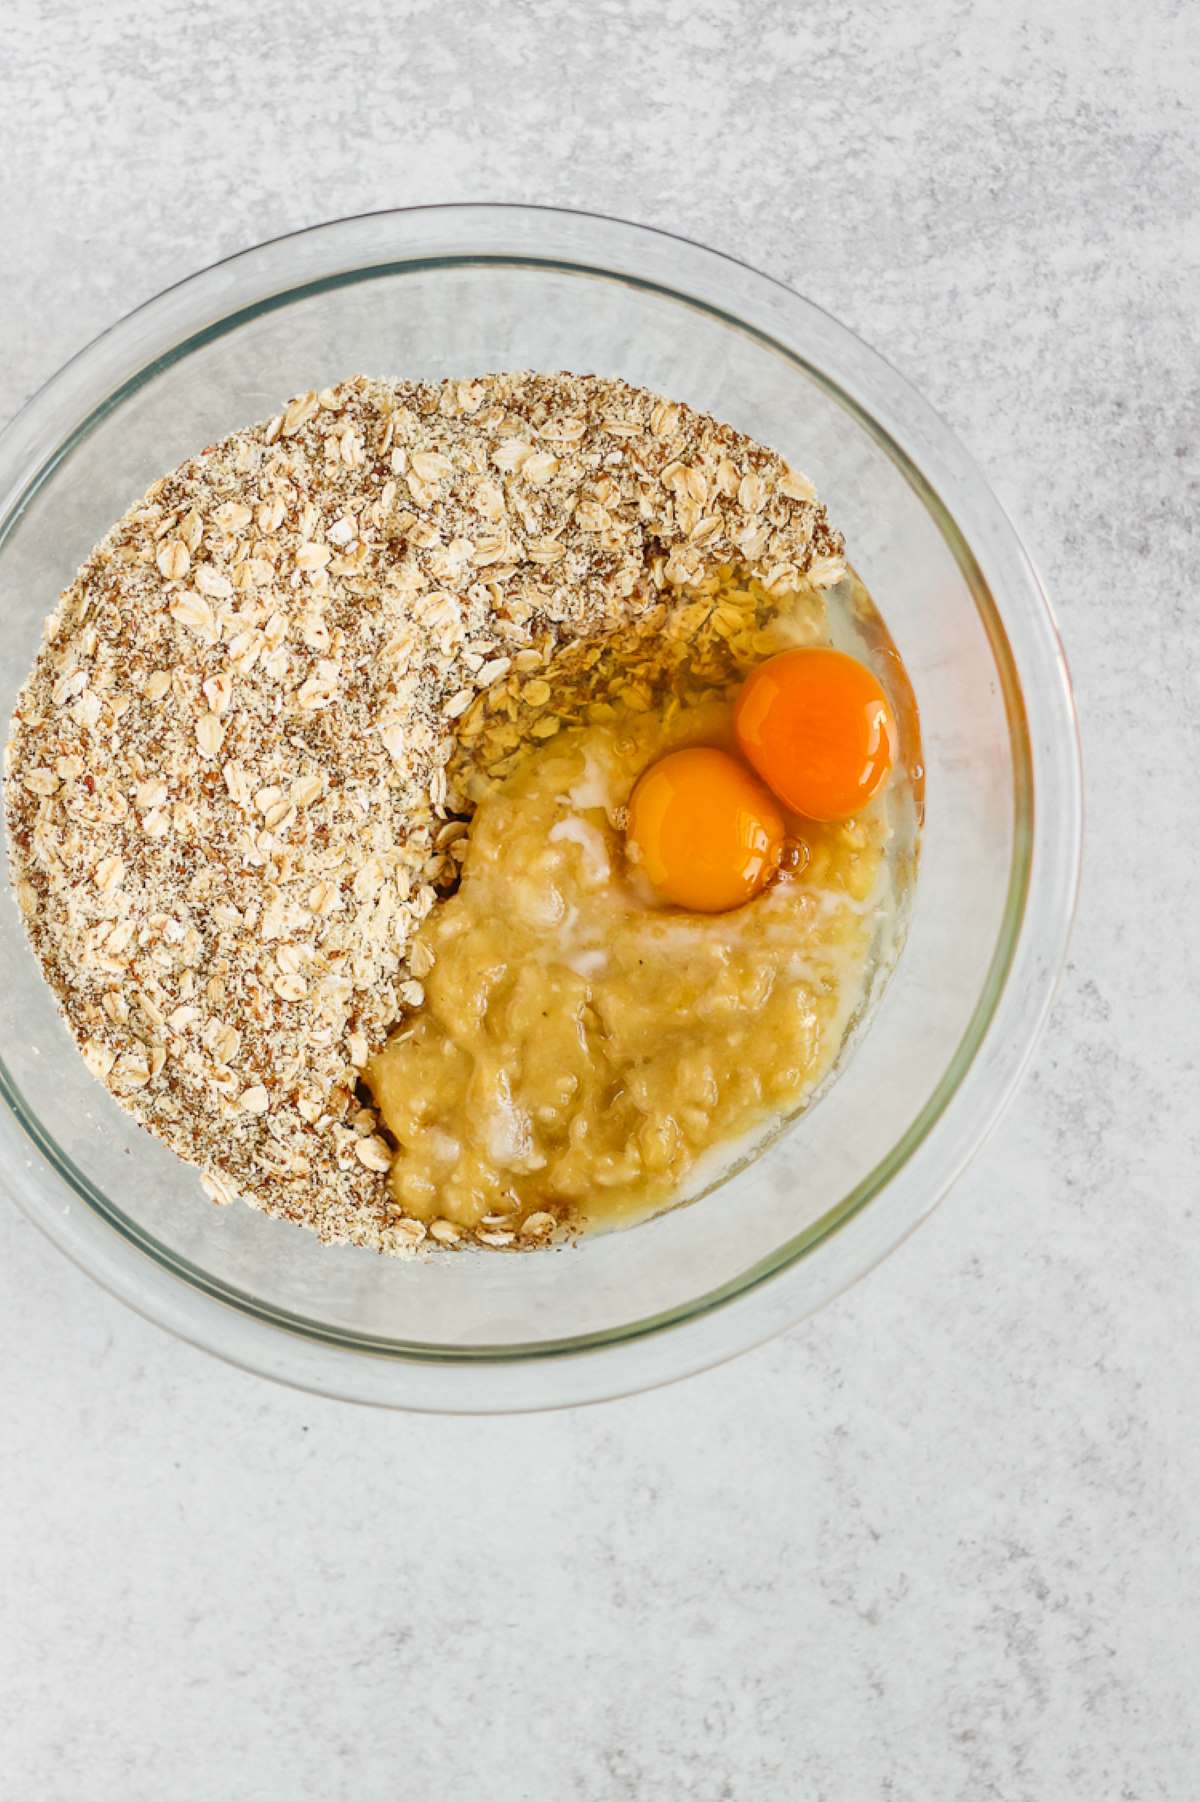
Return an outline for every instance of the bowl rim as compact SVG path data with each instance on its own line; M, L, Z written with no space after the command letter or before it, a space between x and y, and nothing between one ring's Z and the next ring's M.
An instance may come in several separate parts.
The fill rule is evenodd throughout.
M1005 910L988 972L960 1044L919 1113L876 1166L825 1215L728 1282L683 1305L606 1332L529 1346L437 1348L337 1331L219 1283L142 1230L96 1190L23 1107L20 1093L0 1059L6 1151L16 1123L39 1155L69 1192L67 1206L51 1206L0 1166L0 1185L79 1266L144 1316L234 1364L311 1391L389 1406L459 1412L512 1411L602 1399L662 1383L723 1360L783 1330L858 1280L925 1219L1001 1117L1040 1036L1062 967L1077 894L1082 832L1082 786L1077 725L1065 657L1045 589L1009 517L949 427L889 363L825 311L749 264L677 234L596 213L507 203L471 202L386 210L330 220L245 248L174 283L105 329L49 377L0 433L0 551L16 517L82 440L157 372L251 317L315 293L407 269L486 263L554 268L664 293L768 344L836 399L885 451L931 514L970 588L997 662L1013 753L1017 812ZM835 1238L843 1243L838 1273L816 1298L788 1293L787 1277ZM853 1227L905 1176L909 1204L852 1247ZM786 340L802 334L854 363L858 380L837 379ZM305 247L334 253L302 280L274 286L275 264ZM358 254L370 232L394 235L389 257L340 267L342 245ZM259 278L254 298L222 311L230 271ZM445 243L440 255L396 255L406 237ZM954 1106L958 1124L954 1142L929 1143ZM1005 608L998 604L984 564L1005 573ZM575 234L591 263L554 253ZM715 303L733 289L740 312ZM682 258L691 287L674 284ZM481 247L450 250L464 234ZM178 334L191 302L192 330Z

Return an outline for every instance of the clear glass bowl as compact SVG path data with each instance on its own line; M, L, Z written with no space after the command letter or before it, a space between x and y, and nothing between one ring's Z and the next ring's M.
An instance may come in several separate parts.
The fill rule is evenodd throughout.
M592 215L506 206L454 206L379 214L327 224L256 248L191 277L133 313L79 354L37 394L0 441L0 583L5 617L0 693L6 717L56 598L101 533L156 476L231 429L274 413L283 397L354 374L435 378L517 367L617 374L711 412L779 450L815 480L904 656L922 709L928 822L908 944L871 1026L829 1094L750 1166L698 1202L627 1232L528 1257L459 1255L411 1265L317 1241L243 1207L213 1208L192 1173L121 1113L76 1054L27 945L10 891L0 898L0 1178L40 1228L117 1296L192 1342L273 1378L363 1402L448 1411L524 1409L598 1399L679 1377L763 1340L815 1309L877 1262L924 1218L986 1134L1012 1091L1049 1006L1072 915L1080 841L1080 774L1069 679L1042 586L1008 519L956 439L897 373L828 315L749 267L675 237Z

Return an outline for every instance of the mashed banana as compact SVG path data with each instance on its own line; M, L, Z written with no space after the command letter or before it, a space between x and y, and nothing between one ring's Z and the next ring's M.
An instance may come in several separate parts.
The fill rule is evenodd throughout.
M886 811L882 801L842 826L798 825L792 867L748 905L726 914L698 915L661 907L639 884L623 853L624 804L637 777L654 758L685 743L726 741L729 707L715 703L671 714L631 713L563 733L529 755L481 801L472 823L460 889L426 920L413 962L426 970L424 1001L368 1066L367 1079L397 1149L389 1181L406 1215L442 1223L440 1237L482 1228L491 1243L528 1242L555 1229L621 1225L677 1197L705 1154L798 1107L830 1070L862 996L885 884Z

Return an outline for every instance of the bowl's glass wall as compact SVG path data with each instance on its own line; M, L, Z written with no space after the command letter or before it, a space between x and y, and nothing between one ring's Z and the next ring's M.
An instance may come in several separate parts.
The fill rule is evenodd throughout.
M446 1257L418 1269L351 1249L333 1250L245 1208L214 1209L191 1172L132 1124L87 1072L73 1049L24 939L9 892L0 897L0 1050L27 1129L76 1187L156 1255L218 1292L352 1340L463 1349L533 1347L619 1334L744 1283L749 1273L780 1262L853 1200L895 1153L950 1070L984 994L1013 895L1014 821L1020 814L1012 730L993 646L952 537L883 445L830 388L772 342L676 295L572 270L468 260L457 265L387 268L250 311L151 370L71 447L28 499L3 548L2 695L5 718L36 649L44 617L98 536L157 475L226 431L276 411L285 396L356 373L431 378L522 366L614 373L693 403L777 448L814 478L905 658L922 711L928 821L909 942L872 1025L828 1096L758 1160L705 1199L630 1232L532 1258Z

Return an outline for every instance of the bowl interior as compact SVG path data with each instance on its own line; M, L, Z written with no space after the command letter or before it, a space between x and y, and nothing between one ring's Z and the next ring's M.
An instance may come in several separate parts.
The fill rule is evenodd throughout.
M631 1231L530 1258L454 1256L416 1268L349 1248L332 1249L243 1207L215 1209L194 1175L134 1125L90 1076L73 1048L26 943L10 892L0 899L0 985L5 1092L22 1125L28 1170L48 1159L72 1206L83 1200L161 1264L236 1305L339 1342L386 1351L487 1355L609 1340L706 1306L790 1260L879 1190L927 1129L972 1053L1020 920L1030 803L1020 697L983 580L949 516L871 419L806 355L696 299L644 281L555 262L465 256L346 269L240 308L236 283L205 328L157 356L85 418L22 498L0 550L5 627L0 669L5 717L33 657L46 613L104 529L162 472L230 429L276 412L285 396L353 374L437 378L520 366L617 374L707 410L779 450L814 479L905 659L920 705L925 745L927 825L909 941L872 1024L826 1097L758 1159L702 1200Z

